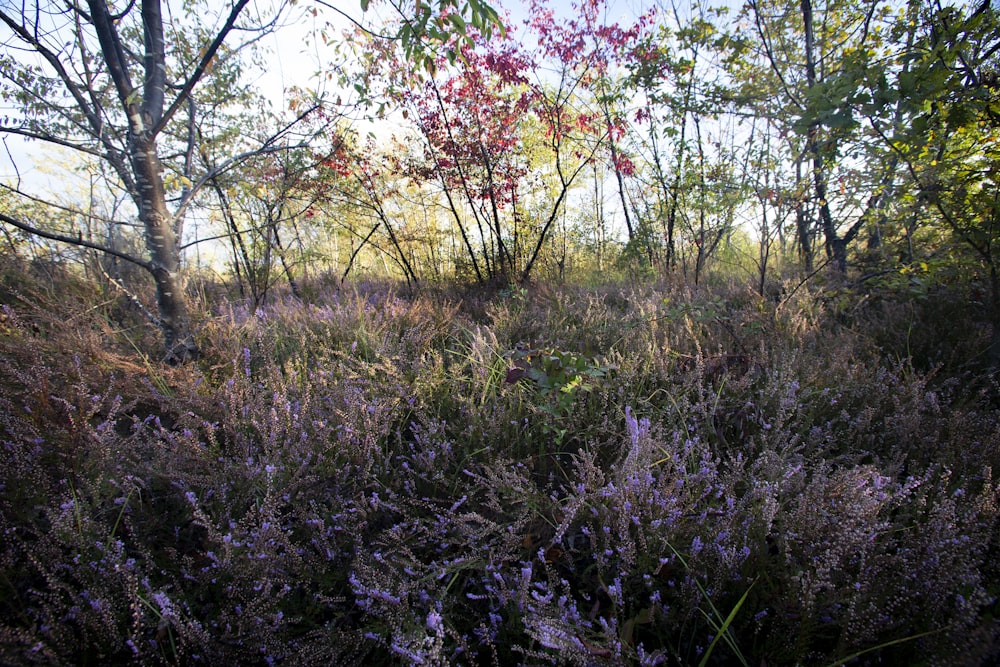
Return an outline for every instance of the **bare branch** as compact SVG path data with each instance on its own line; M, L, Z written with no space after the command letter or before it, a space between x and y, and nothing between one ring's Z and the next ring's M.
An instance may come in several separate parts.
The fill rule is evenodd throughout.
M199 238L179 246L179 250L183 251L206 242L222 240L250 233L257 233L266 230L274 225L274 221L268 221L258 225L254 225L246 227L242 229L235 229L220 234Z
M37 204L73 215L86 216L87 214L81 210L46 200L23 191L16 187L0 183L0 189L8 191L20 197L31 201Z
M21 174L10 150L6 137L4 137L3 142L4 148L9 160L15 171L17 187L20 187L22 180Z
M59 79L73 98L89 122L91 135L102 143L110 156L116 153L118 149L110 143L102 132L103 122L97 109L93 108L58 56L42 42L36 31L30 33L25 26L16 21L4 11L0 11L0 20L8 26L18 37L22 41L41 56L54 71ZM58 143L53 137L46 140ZM80 149L79 147L69 144L69 147Z
M82 238L82 234L75 237L45 231L8 215L0 212L0 221L4 222L29 233L46 239L99 251L118 258L138 266L152 273L153 269L150 263L134 257L128 254L103 245Z
M364 33L374 38L390 41L400 39L398 35L389 35L375 32L370 29L339 8L323 0L315 0L317 4L333 11L349 21L357 28Z
M6 126L0 126L0 133L16 135L48 143L70 149L100 158L106 157L101 151L54 136L40 133L25 129Z
M226 22L213 41L205 51L195 70L184 84L180 92L169 107L158 120L150 132L151 136L156 136L169 122L184 103L202 77L208 69L212 60L228 35L234 29L237 18L250 0L239 0L233 7Z
M283 137L297 124L320 106L314 104L266 140L259 148L236 155L226 160L205 174L183 194L174 214L175 219L183 216L193 199L208 182L245 161L254 157L284 150L288 150L309 147L303 142L291 146L283 145L274 145Z

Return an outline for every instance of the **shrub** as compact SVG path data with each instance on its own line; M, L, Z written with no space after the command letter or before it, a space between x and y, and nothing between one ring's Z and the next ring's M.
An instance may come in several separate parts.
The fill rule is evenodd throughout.
M968 370L924 370L884 350L879 336L833 322L828 303L804 289L780 306L738 288L536 288L503 295L400 294L383 285L335 292L313 289L310 304L280 299L251 313L238 304L202 307L204 357L197 368L168 369L148 361L95 311L76 310L74 323L98 332L72 356L69 331L22 299L10 298L0 320L0 530L0 662L7 664L672 664L980 664L998 656L998 486L991 474L1000 457L1000 423L990 377L977 376L978 389L965 389Z

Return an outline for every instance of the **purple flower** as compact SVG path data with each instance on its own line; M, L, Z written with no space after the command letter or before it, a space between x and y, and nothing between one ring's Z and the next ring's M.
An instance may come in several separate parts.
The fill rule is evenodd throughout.
M691 548L691 555L697 555L702 549L703 545L700 536L695 536L692 541Z
M625 410L626 422L633 451L637 452L640 441L648 435L650 424L649 420L645 418L638 420L633 414L630 406L626 406Z

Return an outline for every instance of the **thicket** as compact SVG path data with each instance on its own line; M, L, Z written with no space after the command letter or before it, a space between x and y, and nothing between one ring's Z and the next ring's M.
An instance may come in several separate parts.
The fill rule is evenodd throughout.
M341 289L317 280L254 311L211 282L193 285L200 361L177 368L158 363L160 341L127 299L60 270L5 258L0 276L0 664L263 664L666 665L985 664L1000 657L1000 489L991 472L1000 459L1000 389L981 356L991 332L975 301L955 286L925 296L790 282L768 299L736 284L533 287L497 292L440 288L410 294L389 284L359 283Z

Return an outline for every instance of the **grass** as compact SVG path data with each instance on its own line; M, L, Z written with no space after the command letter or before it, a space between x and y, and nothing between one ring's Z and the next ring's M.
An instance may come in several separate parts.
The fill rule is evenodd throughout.
M0 439L0 664L459 664L464 665L985 664L1000 657L999 489L991 474L1000 460L997 378L976 365L984 336L973 309L901 302L897 296L836 295L805 285L779 305L732 284L697 290L671 285L530 288L497 295L449 288L407 295L386 284L361 284L335 292L307 285L308 304L281 296L255 313L236 301L198 302L202 360L180 370L153 363L157 342L129 306L66 274L44 280L8 260L0 284Z

